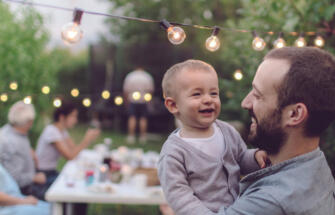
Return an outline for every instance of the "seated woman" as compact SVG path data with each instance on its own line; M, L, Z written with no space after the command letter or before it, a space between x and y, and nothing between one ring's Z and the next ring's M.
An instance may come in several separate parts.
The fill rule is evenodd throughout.
M17 183L15 181L3 167L0 163L0 215L50 215L50 205L43 201L38 201L35 197L31 196L26 196L22 195L19 188Z
M86 148L98 137L100 133L100 129L88 129L83 139L79 144L75 144L71 138L67 130L73 127L77 123L78 111L73 103L66 102L63 101L61 107L57 108L54 112L54 122L46 126L40 136L38 140L37 146L36 153L39 163L38 169L46 174L47 180L49 183L55 180L58 174L56 170L57 164L60 157L61 156L68 160L70 160L74 158L78 155L80 151Z

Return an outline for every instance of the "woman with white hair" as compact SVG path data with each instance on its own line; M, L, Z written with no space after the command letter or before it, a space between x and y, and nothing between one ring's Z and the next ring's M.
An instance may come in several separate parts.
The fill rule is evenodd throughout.
M28 133L32 126L35 116L35 111L32 104L26 104L22 101L18 101L9 109L8 118L9 123L3 126L0 131L0 162L18 184L22 193L26 195L34 195L40 199L44 199L44 192L39 189L34 189L34 186L43 186L46 182L46 177L44 173L37 173L34 161L34 152L30 144Z

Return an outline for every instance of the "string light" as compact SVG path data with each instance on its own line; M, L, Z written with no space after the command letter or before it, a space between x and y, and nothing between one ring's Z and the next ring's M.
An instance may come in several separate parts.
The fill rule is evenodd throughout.
M11 90L17 90L18 89L18 85L17 82L11 82L9 86Z
M283 33L281 32L280 31L278 39L275 40L273 44L275 48L282 48L286 46L286 43L284 39L283 38Z
M74 97L78 97L80 92L79 91L77 88L75 88L71 90L71 95Z
M28 96L24 98L23 101L25 104L31 104L32 102L32 100L31 96Z
M73 22L71 22L63 26L62 29L61 35L63 40L66 44L72 44L76 43L80 41L83 35L83 32L80 27L81 18L83 13L83 11L79 9L75 9L74 11Z
M180 26L187 26L195 28L202 29L212 30L216 27L220 29L220 30L231 31L242 33L247 33L251 32L250 30L238 29L234 29L222 27L193 24L190 24L193 22L175 23L169 22L165 20L161 21L143 18L122 16L96 12L97 11L92 11L77 9L61 7L56 6L47 4L30 2L22 0L4 0L4 1L26 5L33 6L37 6L49 8L66 11L73 11L74 15L73 22L64 27L62 33L62 37L65 42L72 44L78 42L82 37L83 33L79 27L81 19L82 14L85 13L93 15L98 15L117 19L130 20L149 23L158 23L167 31L170 42L176 45L181 44L185 40L186 36L184 30ZM257 36L254 36L254 30L253 33L254 38L252 47L256 50L260 51L264 49L266 45L263 39ZM316 46L320 47L324 45L324 40L320 37L314 41ZM301 47L306 45L306 41L298 42L301 40L297 41L297 46ZM289 32L287 33L293 36L297 36L297 32ZM272 35L276 32L270 31L268 32L263 32L269 35ZM307 32L308 36L315 35L315 32ZM274 47L281 47L283 43L281 42ZM209 11L205 11L206 14L211 12Z
M242 80L243 76L243 75L242 71L238 69L238 70L235 71L233 76L234 76L235 79L239 81L240 80Z
M317 33L317 35L314 41L315 46L319 47L323 47L325 43L323 38L319 35Z
M49 94L50 92L50 87L48 86L43 86L41 90L43 94Z
M213 52L219 49L220 45L220 41L217 36L220 30L218 27L215 27L213 30L212 35L206 39L206 41L205 45L207 49L208 50L212 52Z
M147 102L151 101L152 99L152 95L150 93L146 93L144 96L144 100Z
M0 96L0 100L3 102L6 102L8 99L8 95L6 93L2 93Z
M123 103L123 98L120 96L116 96L114 100L114 103L118 106L122 105Z
M101 95L103 99L107 99L106 100L110 98L110 92L108 90L104 90Z
M88 98L84 98L82 102L82 104L86 107L90 107L91 105L91 100Z
M302 33L301 33L298 38L295 42L294 45L297 47L305 47L306 46L306 42L304 38L304 34Z
M254 50L258 51L262 51L265 48L266 44L264 40L258 36L256 32L254 31L253 30L252 34L254 38L252 42L252 46Z
M136 101L140 99L141 97L141 93L137 91L136 91L132 93L132 98Z
M57 108L60 107L61 107L62 103L61 99L57 98L56 97L53 101L53 106Z
M182 44L186 37L186 35L184 31L181 27L178 26L174 26L170 24L167 20L162 20L160 24L166 31L167 32L167 36L169 40L172 44L177 45Z

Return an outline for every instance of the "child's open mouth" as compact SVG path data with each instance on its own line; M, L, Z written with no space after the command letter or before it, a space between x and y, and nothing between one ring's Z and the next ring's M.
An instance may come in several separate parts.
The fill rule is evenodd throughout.
M214 112L214 109L210 108L209 109L205 109L198 111L201 113L210 113Z

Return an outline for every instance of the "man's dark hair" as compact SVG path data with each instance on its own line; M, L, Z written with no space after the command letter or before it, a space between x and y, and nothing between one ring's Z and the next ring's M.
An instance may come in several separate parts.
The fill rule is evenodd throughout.
M71 103L73 102L67 101L62 101L62 105L56 109L55 110L53 116L55 122L59 121L61 115L66 116L73 112L73 111L77 109L75 105L75 104Z
M290 65L290 67L281 84L278 89L278 106L281 109L288 105L298 103L300 102L305 104L308 110L308 117L305 126L305 134L310 137L320 136L321 134L335 118L335 58L329 53L318 48L306 47L302 48L290 47L284 47L286 48L275 49L269 52L264 58L264 60L271 59L278 59L287 60Z

